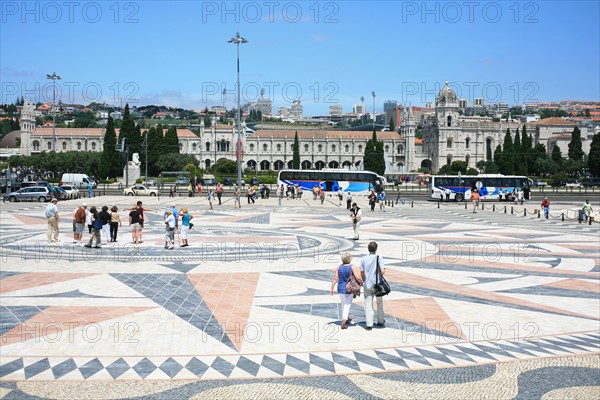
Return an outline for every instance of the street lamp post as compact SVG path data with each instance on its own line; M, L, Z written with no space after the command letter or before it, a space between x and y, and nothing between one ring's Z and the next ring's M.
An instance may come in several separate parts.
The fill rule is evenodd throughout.
M375 98L376 96L374 91L372 91L373 103L373 131L375 130L375 126L374 128L375 122Z
M239 32L237 32L235 37L228 40L228 43L232 43L236 44L237 52L237 118L238 138L238 142L236 145L236 152L238 175L238 185L241 186L242 176L242 169L241 162L242 152L241 129L241 121L240 90L240 68L239 45L241 44L249 42L241 36Z
M52 151L55 152L56 150L56 135L55 131L56 119L56 110L54 110L54 108L56 104L56 90L55 92L56 81L61 79L60 75L59 77L55 72L52 74L47 74L47 79L53 80L53 102L52 106L53 110L52 109L53 121L52 142Z

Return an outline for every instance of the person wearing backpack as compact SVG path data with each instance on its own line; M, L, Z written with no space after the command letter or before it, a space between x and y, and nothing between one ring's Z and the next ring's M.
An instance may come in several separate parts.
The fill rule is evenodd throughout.
M91 206L90 211L92 222L92 231L89 242L84 246L88 248L92 248L92 242L95 237L95 243L94 248L101 248L101 237L102 223L99 216L97 211L96 206Z

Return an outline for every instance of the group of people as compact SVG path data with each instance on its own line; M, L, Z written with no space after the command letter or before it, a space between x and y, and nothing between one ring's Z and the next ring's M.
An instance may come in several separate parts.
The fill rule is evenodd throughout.
M374 287L376 283L378 268L381 275L385 275L385 267L383 258L376 254L378 247L377 243L373 241L368 244L368 250L369 254L361 258L360 266L351 265L352 256L349 252L344 252L341 257L342 264L336 268L331 285L330 293L333 297L334 291L337 285L337 293L339 294L342 308L341 323L341 329L347 329L353 320L350 314L350 308L355 295L347 290L346 286L351 275L353 275L357 282L363 287L364 293L364 305L366 324L366 328L369 332L374 326L385 327L383 301L383 297L375 297ZM373 306L373 300L376 300L377 307L376 322L375 321L375 312Z
M579 222L585 222L591 224L592 220L591 214L593 213L593 209L588 199L586 199L579 211ZM550 202L547 196L541 202L540 206L543 211L545 219L549 219L550 213Z

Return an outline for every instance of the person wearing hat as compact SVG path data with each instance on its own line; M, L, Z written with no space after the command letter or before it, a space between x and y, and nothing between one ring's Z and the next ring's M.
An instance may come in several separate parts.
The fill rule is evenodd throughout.
M58 242L59 232L59 222L60 220L58 212L57 205L58 200L56 198L52 198L50 204L46 207L45 212L48 222L48 243L54 242Z
M74 214L73 220L75 225L74 229L74 239L73 243L77 244L81 242L85 224L86 222L86 216L87 204L83 202L76 210Z

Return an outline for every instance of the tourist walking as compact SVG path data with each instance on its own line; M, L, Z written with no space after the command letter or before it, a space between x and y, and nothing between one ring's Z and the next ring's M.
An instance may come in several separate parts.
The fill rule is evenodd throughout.
M472 203L473 207L473 213L477 213L478 206L479 204L480 196L477 189L476 189L471 192L471 194L470 199Z
M385 204L386 196L384 191L383 190L378 194L377 199L378 202L380 207L380 211L385 212Z
M213 191L210 189L208 189L207 194L207 199L209 203L210 208L212 211L213 207L213 196L214 198Z
M92 243L95 238L95 243L94 248L101 248L101 236L102 224L96 206L91 206L90 211L92 222L92 232L89 240L85 247L90 248L92 247Z
M187 208L183 208L179 211L179 215L182 219L181 228L181 237L182 243L179 247L188 247L189 245L188 236L189 238L189 232L191 228L190 222L193 217L189 212Z
M543 201L541 203L541 207L543 210L545 218L548 219L549 217L550 202L546 196Z
M381 297L376 297L374 293L374 286L376 282L376 275L377 265L379 265L381 275L385 275L384 259L376 254L378 246L376 242L373 241L368 244L369 255L362 257L360 267L362 279L364 283L364 303L366 322L366 329L370 331L373 327L374 317L373 300L376 299L377 307L377 321L376 325L383 327L385 323L384 317L383 298Z
M103 206L101 210L98 214L98 216L102 225L102 236L105 240L107 245L109 244L110 240L110 219L111 219L110 215L108 211L108 206Z
M375 207L377 199L377 197L373 191L371 191L368 198L370 208L371 212L374 212Z
M165 244L164 248L170 250L174 249L175 222L175 218L171 209L169 207L165 212L165 219L164 217L165 225Z
M224 187L218 182L215 190L217 197L218 201L218 205L221 205L222 203L222 196L224 192Z
M74 217L75 228L74 239L73 244L81 244L83 232L84 230L84 226L86 222L87 208L87 203L82 203L75 212Z
M586 200L582 207L582 211L585 217L585 222L588 222L591 226L592 220L591 214L593 211L593 209L589 201L590 200Z
M353 197L350 191L348 191L346 197L347 210L350 210L351 208Z
M362 218L362 212L360 208L358 207L357 203L353 203L351 209L351 211L350 216L352 221L354 233L354 237L353 240L359 240L359 229Z
M129 225L132 230L132 243L135 244L141 243L141 221L140 212L137 206L134 206L131 210L129 214Z
M241 204L240 199L241 195L241 191L238 185L235 185L233 194L234 198L234 208L241 208Z
M122 225L120 217L117 206L113 206L111 209L110 216L110 242L114 243L117 242L117 236L118 230Z
M50 202L45 209L45 215L47 219L48 229L47 237L48 243L55 242L59 242L59 225L60 219L58 211L57 204L58 200L56 198L52 198Z
M344 252L341 257L342 264L337 267L331 284L330 294L333 296L335 287L337 283L337 291L340 297L341 304L342 308L341 329L347 329L349 323L353 320L349 314L352 302L355 296L352 292L348 293L347 290L346 285L351 275L353 275L359 285L362 285L362 279L360 270L357 266L352 266L351 261L352 257L350 253Z

